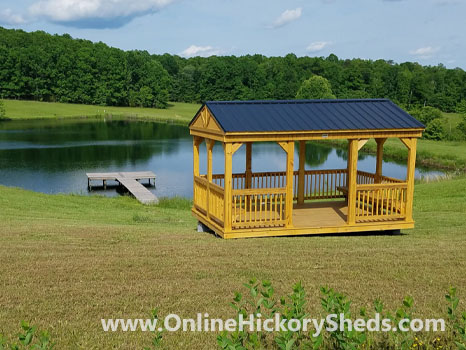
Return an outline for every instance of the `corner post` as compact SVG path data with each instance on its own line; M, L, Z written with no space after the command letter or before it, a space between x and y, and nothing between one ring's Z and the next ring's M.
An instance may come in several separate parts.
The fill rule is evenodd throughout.
M196 176L194 177L199 176L200 172L199 171L199 153L200 145L202 141L202 138L195 136L194 135L193 142L193 175Z
M358 150L358 139L349 140L348 168L348 211L347 222L350 226L355 224L356 208L357 178L357 172Z
M210 185L212 182L212 151L215 144L215 141L210 139L206 139L207 157L207 182L208 180L207 187L207 201L206 206L207 218L210 219L210 210L209 206L210 202Z
M225 164L224 169L225 167L224 176L224 229L225 233L230 232L232 228L231 207L232 209L232 158L233 152L232 147L232 143L224 143L224 158Z
M286 198L285 213L286 227L292 227L293 225L292 221L293 209L293 189L294 167L294 145L295 147L294 141L288 141L286 146L287 150L287 154L286 177Z
M411 138L409 142L405 143L405 145L409 145L408 149L407 172L406 180L407 184L406 203L406 221L413 221L413 206L414 192L414 188L415 168L416 156L417 138Z
M304 202L305 172L305 164L306 142L304 141L299 141L299 161L298 182L298 186L297 203L299 204L303 204Z
M375 183L381 183L382 176L383 172L382 173L383 161L383 147L386 140L386 138L378 138L376 139L377 147L376 170L375 179Z
M199 177L200 173L199 168L199 153L200 145L203 139L199 137L195 136L194 135L193 142L193 205L196 205L198 199L196 197L196 188L195 177Z

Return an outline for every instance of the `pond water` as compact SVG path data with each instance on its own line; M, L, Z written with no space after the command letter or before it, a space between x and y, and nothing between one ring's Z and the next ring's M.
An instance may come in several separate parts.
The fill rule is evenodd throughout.
M177 196L192 197L192 140L186 127L173 124L111 119L82 119L23 121L10 121L0 122L0 185L14 186L46 193L67 193L88 194L86 172L143 171L152 170L157 176L157 188L150 188L158 197ZM320 143L307 143L306 169L331 169L346 168L347 151ZM285 171L286 157L281 148L275 143L259 143L253 145L252 171ZM404 179L406 175L406 165L384 160L383 171L384 175ZM213 173L223 173L223 147L217 143L213 152ZM241 147L233 156L233 172L245 172L245 147ZM375 171L375 156L360 154L357 169L371 172ZM439 171L417 168L416 177L442 175ZM201 173L206 171L206 152L204 143L201 147ZM105 191L93 189L92 193L116 195L116 188Z

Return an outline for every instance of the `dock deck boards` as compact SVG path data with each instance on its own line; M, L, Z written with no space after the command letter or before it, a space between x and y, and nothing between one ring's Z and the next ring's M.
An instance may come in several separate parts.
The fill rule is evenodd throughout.
M106 181L117 181L123 186L140 202L144 204L156 204L158 201L157 197L141 184L137 181L140 180L148 179L150 184L150 179L154 179L154 185L156 176L153 172L149 171L145 171L141 172L121 172L99 173L85 173L88 178L88 185L91 189L91 182L89 181L96 180L103 181L104 188L106 188Z

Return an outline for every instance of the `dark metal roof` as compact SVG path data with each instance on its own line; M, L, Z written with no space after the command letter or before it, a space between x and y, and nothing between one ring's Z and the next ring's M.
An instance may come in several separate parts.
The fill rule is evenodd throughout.
M367 130L424 128L425 126L388 99L369 99L337 100L286 100L278 101L274 100L258 101L209 101L205 103L221 127L226 132L273 132L355 130Z

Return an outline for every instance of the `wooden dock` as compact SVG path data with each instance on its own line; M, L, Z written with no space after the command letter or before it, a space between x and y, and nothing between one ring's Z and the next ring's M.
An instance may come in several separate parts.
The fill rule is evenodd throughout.
M144 204L157 204L158 200L157 197L138 181L143 180L148 180L149 185L152 185L151 180L153 180L153 186L155 186L156 175L150 171L146 171L142 172L122 172L100 173L86 173L88 180L88 186L89 190L92 190L92 181L102 181L102 185L105 190L107 187L107 181L115 181L125 188L139 201Z

